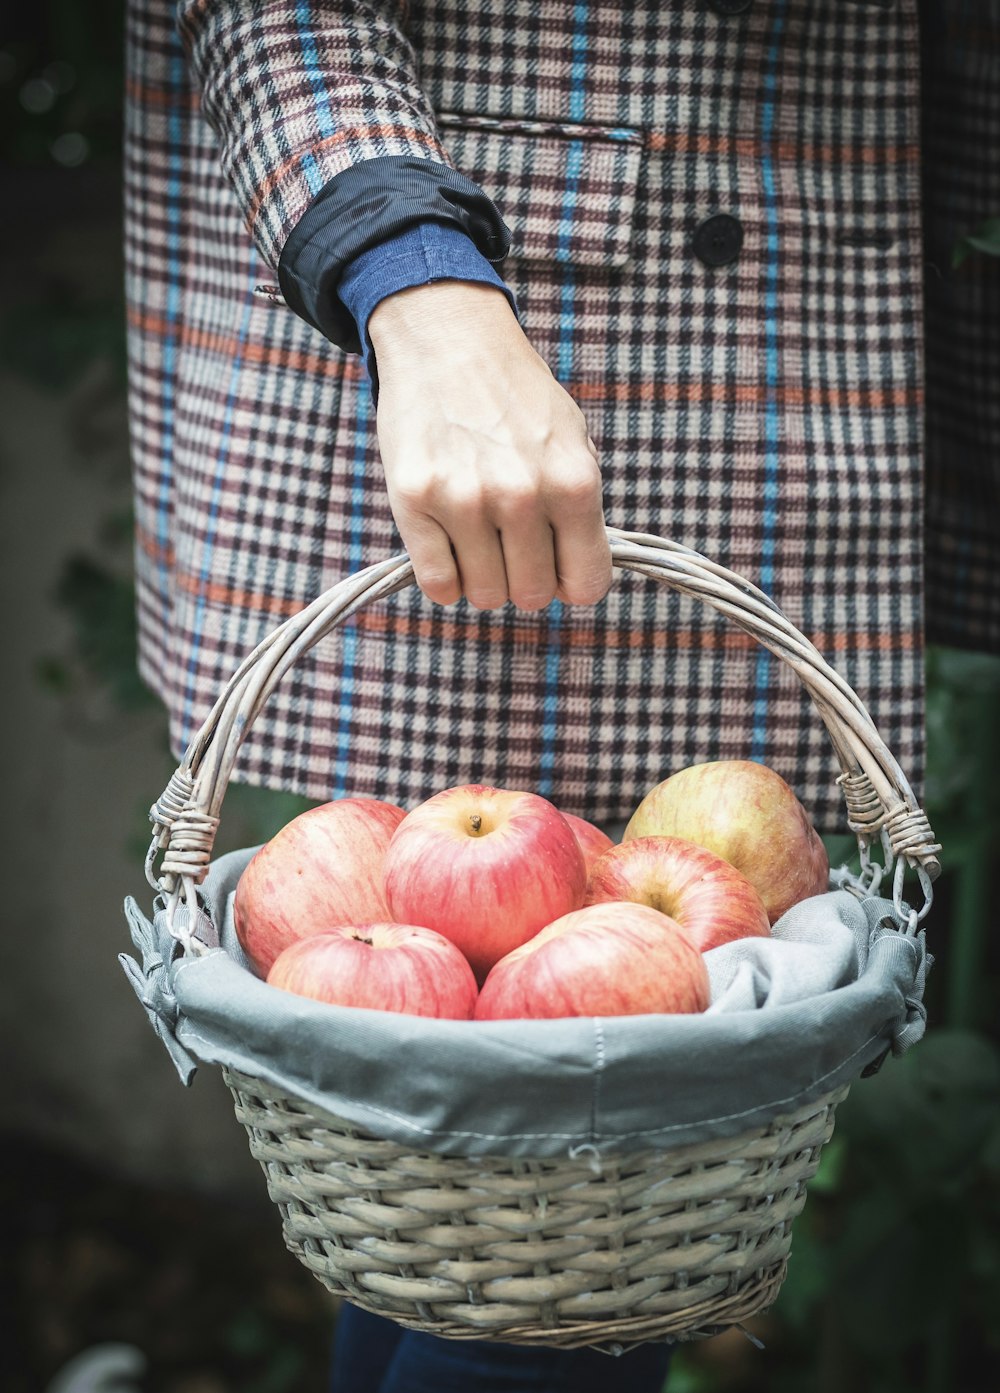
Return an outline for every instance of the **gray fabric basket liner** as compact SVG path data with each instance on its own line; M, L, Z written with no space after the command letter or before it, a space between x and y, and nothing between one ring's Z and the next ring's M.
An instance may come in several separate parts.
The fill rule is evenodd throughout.
M197 1061L234 1068L379 1137L438 1154L563 1158L582 1146L603 1153L626 1153L740 1135L855 1078L888 1050L901 1054L924 1032L923 985L929 962L923 936L901 933L890 902L837 889L792 908L776 926L772 939L746 939L705 954L712 984L712 1003L706 1014L461 1023L322 1004L269 987L249 970L233 934L231 905L236 882L256 847L218 858L201 889L208 916L198 935L219 946L203 956L182 956L159 911L151 924L131 899L125 910L142 963L121 954L122 964L185 1083L192 1082Z

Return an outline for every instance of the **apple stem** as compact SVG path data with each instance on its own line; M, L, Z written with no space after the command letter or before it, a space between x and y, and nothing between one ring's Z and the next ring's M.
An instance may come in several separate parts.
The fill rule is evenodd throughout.
M353 940L370 946L372 945L373 940L369 937L359 934L352 935Z
M482 817L477 813L475 813L470 816L470 821L473 832L477 833L481 830L482 824Z

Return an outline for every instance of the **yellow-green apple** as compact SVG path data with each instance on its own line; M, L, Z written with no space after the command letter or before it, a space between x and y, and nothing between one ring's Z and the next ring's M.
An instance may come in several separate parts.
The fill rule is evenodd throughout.
M459 950L443 936L424 927L391 923L375 923L366 925L342 926L295 941L278 954L266 978L270 985L331 1004L454 1019L471 1019L478 991L471 968Z
M627 900L649 906L676 921L702 953L737 938L770 935L768 916L759 895L744 875L711 851L679 837L638 837L611 848L593 863L584 902L590 905Z
M406 814L402 808L376 800L346 797L309 810L291 820L253 856L238 882L234 903L234 922L238 940L258 972L264 977L281 951L297 939L338 926L391 919L382 886L382 864L391 836Z
M693 765L679 771L652 788L638 805L626 828L623 840L654 835L677 836L698 843L731 863L753 883L763 901L772 924L794 903L828 889L829 863L825 848L795 792L776 771L760 763L741 760L726 760Z
M392 919L424 925L444 934L465 954L480 983L497 960L533 936L540 928L580 905L587 876L583 853L568 822L550 802L535 793L468 784L441 791L409 812L394 832L385 858L384 885Z
M500 960L488 974L476 1004L476 1020L626 1015L653 1013L696 1013L705 1010L710 1000L709 980L703 957L686 932L675 921L648 906L626 902L609 902L573 911L542 929L535 937Z
M577 815L563 812L563 816L573 831L584 855L584 859L588 870L595 859L614 844L613 840L600 828L593 823Z

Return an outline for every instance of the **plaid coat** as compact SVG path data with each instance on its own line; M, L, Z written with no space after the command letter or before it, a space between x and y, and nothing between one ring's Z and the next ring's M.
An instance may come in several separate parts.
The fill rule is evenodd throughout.
M918 35L913 5L716 0L707 3L413 0L410 4L276 0L193 0L180 6L179 34L165 3L129 0L126 195L131 390L142 672L169 705L173 744L182 749L241 657L267 630L339 577L399 548L381 481L370 394L360 364L283 306L274 291L276 258L317 189L366 157L400 153L452 164L491 194L514 236L503 274L516 293L526 333L582 407L602 458L608 521L678 539L762 585L857 689L910 778L919 783L922 758L922 394ZM597 608L552 607L542 615L434 607L415 590L362 614L285 680L244 746L238 777L319 797L365 792L409 805L438 788L472 778L541 790L567 809L598 818L626 817L648 786L682 764L722 757L761 757L790 779L824 829L844 827L826 733L785 666L712 614L641 579L622 577ZM706 265L703 220L718 213L739 221L740 253L725 265Z

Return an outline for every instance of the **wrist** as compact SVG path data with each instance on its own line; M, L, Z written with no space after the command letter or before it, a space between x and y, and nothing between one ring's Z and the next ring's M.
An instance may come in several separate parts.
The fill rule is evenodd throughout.
M499 288L482 283L442 280L407 288L389 295L375 307L368 319L368 332L373 346L380 359L394 348L445 348L468 330L477 337L494 325L509 329L518 325L507 296Z

